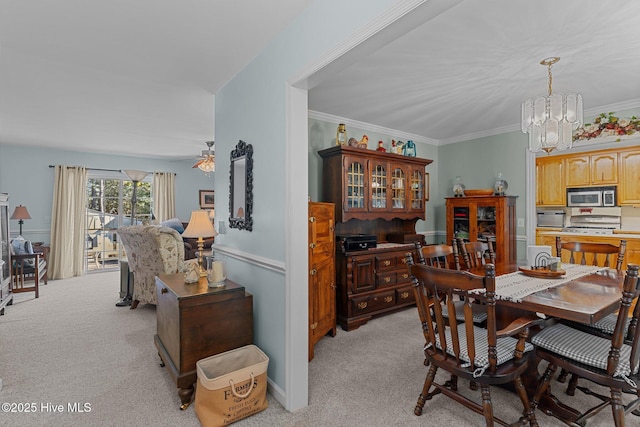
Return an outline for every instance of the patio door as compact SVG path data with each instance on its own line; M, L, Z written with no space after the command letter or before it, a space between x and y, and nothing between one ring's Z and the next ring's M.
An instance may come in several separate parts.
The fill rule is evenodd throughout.
M133 186L132 182L119 172L101 171L89 171L89 177L87 183L87 228L85 234L85 270L91 272L118 269L120 260L125 258L125 253L119 242L117 231L118 227L125 225L131 225L131 201ZM147 223L151 218L151 178L138 184L135 224Z

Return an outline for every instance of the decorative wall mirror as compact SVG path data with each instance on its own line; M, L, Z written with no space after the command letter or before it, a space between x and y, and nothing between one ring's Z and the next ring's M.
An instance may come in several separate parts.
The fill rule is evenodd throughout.
M253 150L252 145L240 140L230 155L231 164L230 173L230 197L229 204L230 208L229 227L252 231L252 207L253 203L252 190L253 185L252 156Z

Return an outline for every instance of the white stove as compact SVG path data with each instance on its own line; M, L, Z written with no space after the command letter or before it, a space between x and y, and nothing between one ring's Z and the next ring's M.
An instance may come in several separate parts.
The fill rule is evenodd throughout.
M572 208L568 226L562 229L563 232L569 232L585 234L613 234L614 230L620 229L621 223L621 207L600 207L598 208Z

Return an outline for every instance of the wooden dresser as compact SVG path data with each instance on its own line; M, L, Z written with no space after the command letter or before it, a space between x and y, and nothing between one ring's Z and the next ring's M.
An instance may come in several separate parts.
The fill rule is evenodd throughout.
M178 388L178 394L181 400L181 409L186 409L191 402L197 377L196 372L196 362L204 358L253 343L253 299L251 294L246 292L244 287L227 279L224 287L209 289L206 278L201 278L198 283L185 284L183 274L161 274L156 280L156 288L158 299L156 310L157 316L157 334L153 338L160 357Z

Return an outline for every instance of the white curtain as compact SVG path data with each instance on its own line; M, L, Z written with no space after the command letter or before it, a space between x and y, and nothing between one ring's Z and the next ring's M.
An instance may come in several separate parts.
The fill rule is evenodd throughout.
M154 214L158 223L168 219L175 218L176 214L175 205L175 173L171 172L153 172L153 186Z
M57 165L55 167L53 200L51 216L50 254L48 269L49 277L53 279L62 279L82 275L84 271L85 234L86 222L86 209L87 201L86 188L88 176L86 168L82 167L72 167Z

